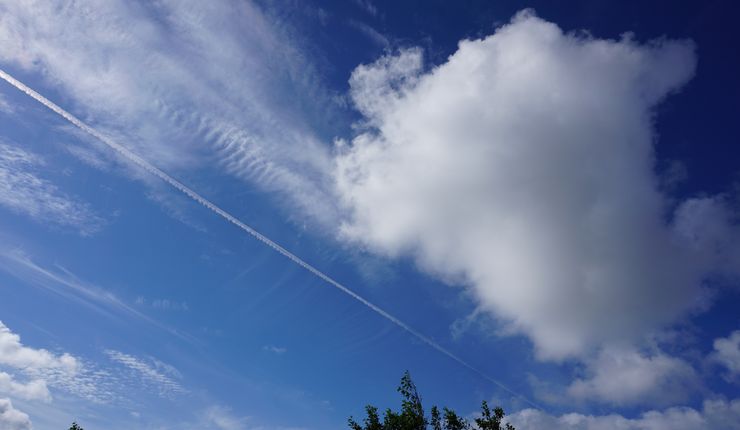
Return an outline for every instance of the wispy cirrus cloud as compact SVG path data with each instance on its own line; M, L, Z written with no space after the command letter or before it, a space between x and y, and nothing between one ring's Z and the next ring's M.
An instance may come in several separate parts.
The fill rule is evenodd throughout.
M120 139L164 169L203 168L202 160L215 161L225 172L279 194L282 199L313 219L328 222L336 218L327 172L331 164L331 153L320 135L332 133L329 117L342 110L335 94L327 89L301 44L306 39L290 33L289 26L251 1L207 3L196 1L162 1L145 7L138 3L118 0L102 4L86 1L70 3L52 2L12 2L4 4L0 22L0 62L10 63L33 72L43 72L45 80L76 102L73 110L95 118L95 125L106 133Z
M355 4L368 13L373 16L377 16L378 12L377 6L374 4L372 0L353 0Z
M0 93L0 113L9 114L14 112L15 111L11 104L10 104L2 93Z
M0 269L29 285L39 288L88 308L113 319L125 317L132 318L151 324L170 334L187 341L193 341L192 337L163 324L138 310L119 298L111 292L99 286L81 279L61 265L42 265L33 260L31 256L19 249L0 249Z
M390 47L391 43L387 36L384 35L374 28L366 23L354 20L350 20L349 25L362 33L375 43L381 47L386 48Z
M46 163L42 157L18 146L0 140L0 205L12 211L29 217L39 222L53 224L74 229L85 235L93 234L101 229L106 222L92 210L88 204L63 192L51 181L42 177L42 172Z
M393 323L429 346L508 392L535 406L535 404L522 395L508 388L504 384L473 366L432 339L370 302L347 287L306 262L268 237L260 233L234 216L162 170L84 122L39 93L0 69L0 77L62 117L69 122L107 146L133 164L177 190L237 227L296 264L369 308L379 315Z

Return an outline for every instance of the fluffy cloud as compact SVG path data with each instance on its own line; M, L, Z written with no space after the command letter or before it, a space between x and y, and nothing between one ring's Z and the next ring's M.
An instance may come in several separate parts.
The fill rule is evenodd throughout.
M52 223L73 228L79 230L81 234L90 234L99 230L103 223L102 219L93 213L88 205L62 193L54 184L40 176L39 171L45 164L42 158L19 147L0 141L0 205L39 221Z
M698 376L692 367L685 361L659 353L645 355L636 350L611 348L601 351L597 357L589 362L587 372L589 377L575 380L566 390L570 396L581 401L598 401L617 406L659 404L666 405L688 400L689 395L699 384Z
M206 426L212 427L219 430L240 430L246 428L247 417L236 417L230 408L215 405L210 407L204 412L203 416Z
M556 26L525 11L486 39L462 41L446 62L425 73L420 50L407 50L355 69L350 81L353 101L364 116L366 130L348 142L339 142L335 168L336 188L349 214L340 231L343 238L389 256L412 253L422 268L450 281L469 285L481 308L500 318L508 332L529 335L540 358L557 360L591 355L603 345L628 344L673 322L706 301L701 278L718 263L716 256L709 258L705 245L719 240L719 234L705 226L723 213L699 210L707 204L687 201L678 211L678 225L665 224L669 201L660 191L653 163L653 108L692 77L696 60L691 42L661 39L643 45L626 36L620 40L603 40L580 34L565 34Z
M726 367L729 372L729 378L732 379L737 378L740 374L740 330L735 330L731 335L726 338L720 338L715 340L713 345L714 349L712 356L714 360Z
M0 428L7 430L30 430L33 428L28 415L14 408L11 401L6 398L0 398Z
M273 353L279 355L285 354L288 350L288 349L284 347L280 347L273 345L266 345L261 348L265 351Z
M67 373L75 373L78 368L78 362L76 358L66 353L59 355L54 354L44 349L37 349L28 347L22 344L20 337L14 333L0 321L0 365L4 365L24 370L58 369Z
M740 230L733 221L737 214L725 196L716 196L689 199L681 204L676 210L674 225L675 230L682 239L694 252L694 256L706 267L710 267L720 274L733 276L737 276L740 272Z
M8 367L26 375L30 380L25 383L16 381L16 376L0 370L0 392L23 399L50 401L51 395L47 385L52 384L60 386L73 386L69 383L76 378L81 366L76 358L66 353L58 355L43 349L36 349L23 345L19 336L13 332L0 321L0 366Z
M0 371L0 391L18 398L48 401L53 400L49 388L54 388L97 403L111 402L118 397L118 385L108 373L67 353L56 354L44 349L30 347L23 344L20 337L0 321L0 366L9 372ZM18 382L20 378L25 378L30 382Z
M650 411L643 414L638 418L631 419L618 415L595 416L572 413L559 416L553 416L543 412L531 409L524 410L507 417L515 427L530 430L611 430L615 429L626 430L691 430L740 429L740 400L736 399L732 401L716 400L709 400L704 402L702 411L698 411L692 408L671 408L664 411Z
M45 381L39 379L33 380L27 383L23 383L15 381L14 377L5 372L0 372L0 393L4 393L19 398L29 400L38 400L51 401L51 395L48 389Z

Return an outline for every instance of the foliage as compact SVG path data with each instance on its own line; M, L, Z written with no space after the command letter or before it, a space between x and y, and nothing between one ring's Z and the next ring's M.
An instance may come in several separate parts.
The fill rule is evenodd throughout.
M74 421L69 429L70 430L85 430L75 422Z
M435 406L431 407L429 420L425 415L421 398L407 370L403 376L397 390L402 396L401 412L395 412L389 408L385 412L381 423L377 408L371 405L366 406L366 416L362 426L351 417L348 421L349 427L353 430L490 430L516 430L510 423L502 423L505 413L501 407L495 407L492 412L486 401L482 401L480 417L474 419L474 425L451 409L444 407L442 412Z
M480 430L515 430L512 424L506 423L504 428L501 422L505 415L504 410L500 407L494 408L493 415L486 401L483 401L481 408L482 410L481 417L474 420Z

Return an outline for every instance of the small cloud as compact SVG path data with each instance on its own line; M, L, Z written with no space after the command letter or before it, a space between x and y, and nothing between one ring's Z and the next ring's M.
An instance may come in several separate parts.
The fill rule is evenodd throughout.
M664 189L669 190L674 190L689 178L687 166L682 162L677 160L672 160L667 163L661 176L661 184Z
M724 366L728 371L727 377L728 381L740 380L740 330L736 330L727 337L725 338L718 338L713 342L714 350L711 357L714 361Z
M372 40L373 42L382 47L386 48L390 46L390 42L388 38L374 28L367 24L354 20L350 20L349 25L356 29Z
M201 233L207 232L207 229L187 213L188 209L192 202L178 194L174 193L159 186L152 186L151 190L146 193L146 197L151 201L158 204L164 213L171 218L188 226Z
M107 159L103 157L91 147L89 145L85 146L73 144L65 144L64 149L81 162L98 170L104 170L110 167ZM86 136L80 134L78 130L73 130L78 137L82 138L86 138Z
M279 347L272 345L263 346L262 350L267 351L276 354L281 355L287 352L287 348L283 347Z
M15 111L13 107L7 100L4 95L0 93L0 113L8 114L12 114Z
M14 408L12 402L7 398L0 398L0 428L7 430L32 430L33 428L29 416L25 413Z
M373 16L377 16L378 15L378 11L377 7L373 4L371 0L354 0L354 3L360 7L362 9L369 14Z
M649 355L633 349L608 348L601 351L596 358L588 362L587 369L588 378L577 379L568 387L567 392L574 399L584 401L594 401L619 406L639 404L648 404L663 405L685 401L699 384L697 375L692 366L683 360L658 352Z
M208 408L203 414L204 420L207 424L211 425L220 430L241 430L246 428L246 422L248 421L249 417L241 417L235 416L231 409L227 407L215 405Z
M320 404L323 409L330 410L334 410L332 403L328 400L322 400L320 403Z
M148 299L142 296L138 296L135 301L135 304L141 306L148 306L152 308L167 311L181 311L185 312L190 310L188 303L184 301L177 301L175 300L158 298L154 299Z
M51 402L51 395L45 381L41 379L34 379L26 383L19 382L11 375L5 372L0 372L0 393L5 393L26 400L41 400L47 402Z

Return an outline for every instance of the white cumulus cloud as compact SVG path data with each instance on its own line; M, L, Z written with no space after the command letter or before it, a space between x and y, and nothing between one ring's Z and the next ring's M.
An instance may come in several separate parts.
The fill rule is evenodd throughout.
M740 330L736 330L730 334L727 338L719 338L715 340L713 344L714 350L712 357L713 359L724 366L729 372L729 379L734 379L740 376Z
M574 398L583 401L597 401L617 406L657 404L662 405L674 404L688 400L690 393L699 386L699 378L691 365L683 360L660 353L647 354L631 349L610 348L601 351L597 357L588 363L586 377L576 379L567 389L568 394Z
M4 430L31 430L33 427L28 415L14 408L10 399L4 398L0 398L0 427Z
M67 353L59 354L54 354L44 349L39 349L28 347L22 344L20 337L14 333L4 324L0 320L0 365L4 365L20 369L59 369L67 373L75 373L78 368L78 362L76 358Z
M342 238L390 256L413 254L422 268L450 282L468 284L481 309L495 316L509 333L525 333L533 342L539 359L593 356L603 345L628 345L670 324L706 302L702 277L721 263L704 248L720 236L700 221L713 222L725 213L699 210L699 204L688 202L679 208L677 225L664 221L671 201L661 192L654 168L654 107L693 77L696 60L690 41L662 39L642 44L627 36L619 40L604 40L581 34L569 34L528 12L523 12L486 39L462 41L447 61L425 73L421 51L413 48L357 68L350 79L352 99L364 117L364 131L349 142L338 142L335 170L336 188L349 215L341 227ZM725 222L722 229L738 229Z
M56 389L96 403L111 402L118 397L117 387L109 373L68 353L54 353L42 348L35 348L23 344L19 335L10 330L5 324L0 321L0 370L0 393L4 393L20 399L51 401L53 396L49 389Z
M736 399L731 401L719 400L708 400L704 402L702 410L685 407L676 407L667 409L663 411L651 411L644 413L639 418L628 418L615 414L598 416L573 413L556 416L532 409L520 411L506 418L518 429L535 430L677 430L711 430L720 429L733 430L740 429L740 400Z
M51 401L51 395L45 381L40 379L35 379L25 383L19 382L11 375L5 372L0 371L0 392L8 395L28 400L38 400Z

